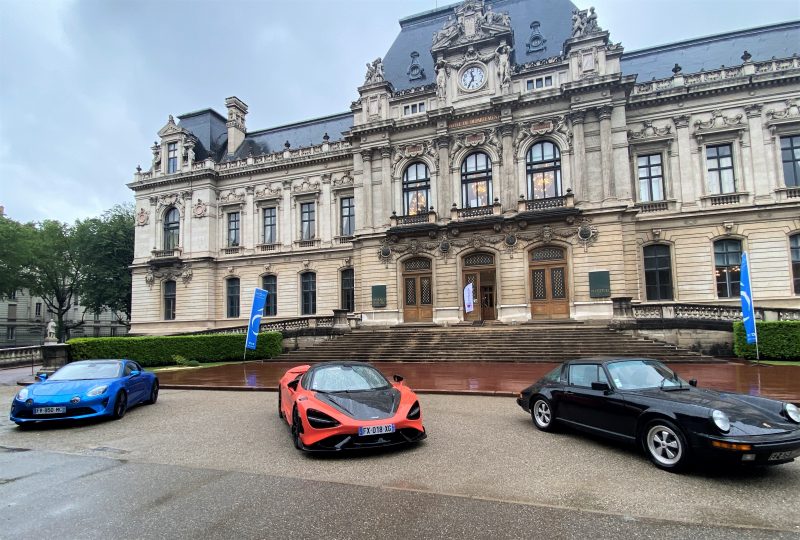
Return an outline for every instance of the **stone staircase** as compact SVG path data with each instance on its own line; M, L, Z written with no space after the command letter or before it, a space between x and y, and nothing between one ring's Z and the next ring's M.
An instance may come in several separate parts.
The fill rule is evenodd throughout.
M612 330L603 325L582 324L574 322L513 325L494 324L481 326L463 325L444 327L419 325L360 329L309 348L285 353L276 360L311 362L335 360L384 361L446 361L558 362L577 358L599 356L632 356L658 359L667 362L715 362L720 360L656 341L637 338Z

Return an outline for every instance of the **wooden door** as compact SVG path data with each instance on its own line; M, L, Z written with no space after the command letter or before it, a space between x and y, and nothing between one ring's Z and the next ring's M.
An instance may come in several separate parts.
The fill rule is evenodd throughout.
M431 322L433 317L432 310L432 274L404 274L403 278L404 294L404 322Z
M569 301L567 287L567 268L564 262L531 266L530 270L531 282L531 313L533 319L553 319L569 317Z
M494 284L481 285L481 316L483 320L496 320L495 295L495 289Z

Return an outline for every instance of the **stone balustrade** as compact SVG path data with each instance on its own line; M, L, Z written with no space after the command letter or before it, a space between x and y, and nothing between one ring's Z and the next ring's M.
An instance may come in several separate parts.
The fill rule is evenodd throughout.
M0 349L0 367L12 367L39 364L43 361L42 346L33 346L31 347L21 347Z
M741 308L738 304L722 305L715 304L647 303L631 305L633 317L637 319L672 319L723 321L730 322L742 320ZM800 309L782 308L756 307L755 312L756 319L764 321L793 320L800 320Z

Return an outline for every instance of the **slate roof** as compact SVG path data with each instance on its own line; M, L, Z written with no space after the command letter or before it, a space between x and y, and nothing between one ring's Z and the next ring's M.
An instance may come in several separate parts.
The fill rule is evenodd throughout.
M571 17L575 6L570 0L486 0L485 5L490 6L495 13L509 12L513 33L514 60L518 63L525 63L559 55L564 41L571 37L572 24ZM448 6L414 15L400 20L401 31L383 59L385 76L397 91L435 82L434 61L430 52L434 33L442 29L448 17L454 14L454 8L461 3L456 3ZM539 32L546 38L545 50L528 54L526 44L532 33L531 24L534 20L540 23ZM424 71L425 79L409 80L408 69L411 64L411 54L414 50L420 54L418 61Z
M800 21L789 22L703 37L635 51L624 52L621 62L621 68L624 75L638 74L637 81L645 82L650 80L671 77L673 67L676 63L681 66L683 73L692 73L707 70L718 69L722 66L734 66L742 64L741 54L746 50L752 55L752 61L761 61L773 58L785 58L800 53Z
M209 154L217 161L226 153L227 145L227 135L226 118L212 109L204 109L178 116L178 126L190 131L198 139L198 143L194 149L196 161L204 160Z

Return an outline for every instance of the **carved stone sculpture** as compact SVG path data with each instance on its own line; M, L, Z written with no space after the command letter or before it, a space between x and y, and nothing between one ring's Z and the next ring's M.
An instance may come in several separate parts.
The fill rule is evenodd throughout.
M365 78L365 84L379 83L384 81L384 70L383 65L382 58L378 57L372 62L367 64L367 72Z
M501 85L509 84L511 80L511 74L510 55L513 49L504 42L495 50L495 57L497 60L497 71L498 79Z
M446 96L447 77L449 73L449 67L447 62L441 57L439 57L435 65L436 77L436 92L438 100L444 100Z

